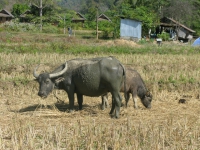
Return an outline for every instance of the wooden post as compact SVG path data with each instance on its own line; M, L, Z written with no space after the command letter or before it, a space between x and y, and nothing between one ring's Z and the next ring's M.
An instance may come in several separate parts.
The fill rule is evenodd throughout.
M64 17L64 34L66 34L66 28L65 25L66 27L65 20L65 15Z
M40 30L42 33L42 21L43 23L42 18L42 11L43 7L42 4L42 0L40 0L40 5L39 9L40 13Z
M96 38L98 41L98 6L95 8L97 8L96 19Z

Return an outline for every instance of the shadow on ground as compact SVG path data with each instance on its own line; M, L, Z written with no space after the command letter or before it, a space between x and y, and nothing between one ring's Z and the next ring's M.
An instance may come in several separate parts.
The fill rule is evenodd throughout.
M67 103L59 104L61 103L55 103L51 105L49 105L37 104L25 107L18 110L9 110L12 112L17 112L21 113L26 112L35 111L39 110L44 109L54 110L57 109L62 112L65 112L69 110L69 104ZM91 106L87 104L85 104L84 106L83 104L83 109L81 110L85 110L83 111L89 112L93 114L96 114L97 112L96 107L98 110L101 109L99 105L95 106ZM75 105L74 108L75 111L78 111L79 109L78 105Z

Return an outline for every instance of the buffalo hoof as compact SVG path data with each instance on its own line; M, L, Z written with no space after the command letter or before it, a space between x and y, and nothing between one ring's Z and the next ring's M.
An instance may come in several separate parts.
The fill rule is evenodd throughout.
M74 112L74 109L70 109L69 108L68 113L70 113Z
M111 115L111 118L114 119L119 119L119 117L114 115Z
M114 114L110 114L111 118L114 119L119 119L119 116L117 116Z
M103 104L101 107L101 110L105 110L105 106Z

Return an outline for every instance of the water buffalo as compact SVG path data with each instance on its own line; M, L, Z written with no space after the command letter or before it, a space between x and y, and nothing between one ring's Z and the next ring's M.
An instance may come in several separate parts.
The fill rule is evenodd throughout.
M125 92L126 98L125 96L126 102L126 107L130 98L130 93L132 94L133 102L134 102L134 106L136 109L138 108L137 103L137 97L139 97L143 105L147 108L151 108L152 95L151 94L147 89L145 84L140 75L137 71L129 67L126 67L126 89L124 89L124 86L122 86L120 92ZM108 100L107 102L108 95L106 94L102 96L102 109L105 109L106 106L108 106Z
M33 74L37 80L39 84L39 90L38 95L43 98L46 98L51 91L55 88L64 90L67 92L69 100L69 111L71 112L74 108L74 93L76 93L80 110L82 109L83 95L94 97L103 95L108 92L111 92L114 102L114 104L111 109L110 114L111 114L115 111L114 117L118 118L119 116L121 101L120 89L125 79L125 70L122 64L115 58L110 56L111 57L103 57L88 59L73 59L68 61L60 66L51 73L43 73L38 75L36 72L38 67L35 68Z

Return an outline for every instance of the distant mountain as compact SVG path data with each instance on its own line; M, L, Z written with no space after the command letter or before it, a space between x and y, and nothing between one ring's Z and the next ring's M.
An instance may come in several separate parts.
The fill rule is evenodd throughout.
M110 8L114 6L118 5L124 0L55 0L53 1L57 1L58 6L59 6L64 9L69 9L77 11L82 11L83 9L85 10L89 8L89 6L99 5L98 6L104 11L105 11ZM25 3L28 1L26 0L0 0L0 9L6 9L10 11L11 11L14 4L17 3Z
M86 0L60 0L60 2L58 2L58 5L62 8L73 9L71 10L80 11L81 10L83 5L84 5L85 1L88 1Z
M0 10L3 9L7 9L5 10L11 11L11 10L13 6L13 4L15 4L17 0L0 0Z
M65 8L77 11L79 12L82 11L89 9L90 6L94 6L98 5L99 9L103 12L109 9L114 6L120 5L123 0L60 0L58 3L58 4L61 8Z

